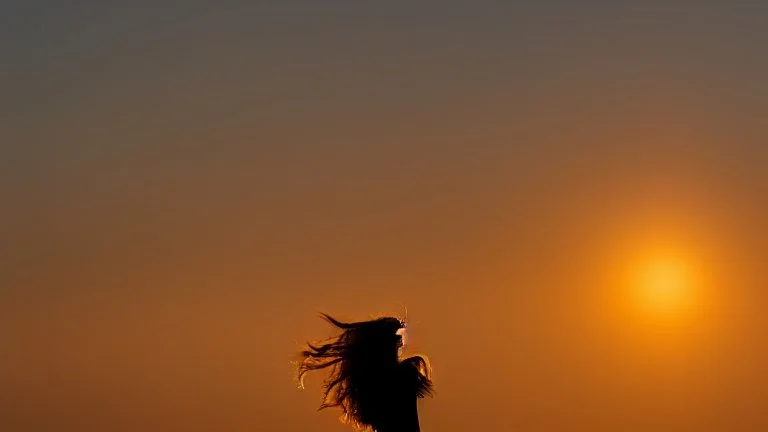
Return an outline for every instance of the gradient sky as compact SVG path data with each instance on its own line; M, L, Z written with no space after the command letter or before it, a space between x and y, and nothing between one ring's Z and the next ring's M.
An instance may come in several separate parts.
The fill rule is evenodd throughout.
M317 413L319 376L302 392L294 387L290 362L301 341L330 335L315 313L323 310L349 320L409 309L411 349L431 356L438 396L420 403L424 431L768 431L768 314L768 225L768 5L756 1L650 2L428 2L266 1L242 2L42 1L0 2L0 429L7 432L82 431L345 431L333 412ZM693 320L649 325L625 305L620 270L652 248L683 254L698 269L701 303Z

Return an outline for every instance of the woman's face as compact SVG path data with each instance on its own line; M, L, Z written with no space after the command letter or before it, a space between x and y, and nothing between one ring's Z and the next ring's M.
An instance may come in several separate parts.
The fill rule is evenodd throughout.
M402 327L396 331L396 335L398 339L398 348L402 348L407 342L407 332L406 327Z

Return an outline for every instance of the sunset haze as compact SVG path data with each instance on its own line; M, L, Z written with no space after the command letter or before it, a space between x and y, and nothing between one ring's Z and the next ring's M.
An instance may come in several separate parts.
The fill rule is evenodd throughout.
M9 1L0 6L0 430L6 432L350 431L332 410L320 411L320 376L308 376L305 390L297 389L292 363L303 342L332 335L318 311L349 321L408 311L408 352L427 354L434 369L435 396L418 402L423 432L756 432L768 429L768 70L768 3L751 2L359 2L307 0L228 2Z

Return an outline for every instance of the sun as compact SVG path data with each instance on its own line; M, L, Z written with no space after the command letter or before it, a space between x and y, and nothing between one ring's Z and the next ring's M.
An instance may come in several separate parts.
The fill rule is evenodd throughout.
M682 260L669 257L654 257L645 261L639 266L636 276L636 292L640 306L649 313L667 315L681 313L690 305L693 296L694 278L690 266Z

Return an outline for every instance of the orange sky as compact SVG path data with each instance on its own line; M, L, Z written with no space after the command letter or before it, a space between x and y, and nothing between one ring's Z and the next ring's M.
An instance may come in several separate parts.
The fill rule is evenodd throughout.
M1 431L345 431L333 412L317 413L319 377L308 378L308 391L295 389L290 362L301 341L330 334L317 310L350 320L409 308L411 349L429 355L434 367L437 396L421 403L424 431L753 431L768 429L768 348L766 330L768 151L765 146L768 99L765 7L734 3L691 7L534 5L348 6L338 0L321 7L308 1L210 6L194 1L183 7L124 6L86 0L67 8L48 2L10 4L0 27L1 52L11 59L0 71L4 103L0 115L0 384ZM660 250L679 255L697 270L695 313L665 321L631 303L626 271Z

